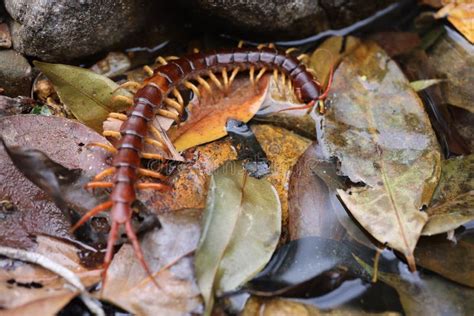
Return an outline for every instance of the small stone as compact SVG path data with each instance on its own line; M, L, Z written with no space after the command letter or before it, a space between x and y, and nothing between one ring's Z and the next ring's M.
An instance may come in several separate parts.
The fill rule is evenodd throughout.
M20 95L29 96L33 77L32 72L32 68L26 59L22 55L15 51L10 49L11 50L0 50L0 88L4 89L4 95L15 97Z
M11 44L12 45L10 33L8 25L5 23L1 23L0 26L0 48L11 48Z

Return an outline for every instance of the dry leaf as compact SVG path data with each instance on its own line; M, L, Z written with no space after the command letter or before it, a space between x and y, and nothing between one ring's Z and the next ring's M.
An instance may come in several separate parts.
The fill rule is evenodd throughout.
M245 75L236 79L233 83L227 96L212 83L210 83L212 90L211 94L201 86L200 89L201 97L193 99L188 106L189 112L189 116L185 122L176 127L172 127L168 133L177 150L180 151L221 138L227 134L225 126L228 119L232 118L239 121L248 122L259 109L266 95L269 83L269 76L263 76L254 87Z
M449 0L443 2L444 7L439 10L435 15L435 18L444 18L447 16L448 20L472 43L474 43L474 3L470 0Z
M358 222L378 240L403 253L414 270L415 265L412 253L422 229L428 218L420 209L429 203L439 177L440 167L440 156L437 141L420 99L410 87L408 82L396 64L375 43L368 43L357 48L343 60L336 72L330 96L332 106L324 116L317 115L317 129L322 132L318 135L324 155L327 159L334 157L340 161L340 171L342 175L348 176L353 183L366 184L345 191L337 190L342 199Z

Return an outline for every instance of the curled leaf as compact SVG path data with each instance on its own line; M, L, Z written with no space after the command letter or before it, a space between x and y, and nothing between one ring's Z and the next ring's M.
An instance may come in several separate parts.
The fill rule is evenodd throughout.
M279 200L275 190L267 180L258 180L245 174L239 162L228 162L216 171L212 176L208 196L207 204L204 215L202 233L198 248L196 252L195 267L197 280L206 306L206 316L212 312L213 298L216 293L224 292L233 290L256 274L269 260L278 242L281 231L281 209Z

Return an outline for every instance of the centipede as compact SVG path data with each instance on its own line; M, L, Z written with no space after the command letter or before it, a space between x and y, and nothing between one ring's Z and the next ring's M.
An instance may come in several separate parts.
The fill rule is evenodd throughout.
M72 227L73 231L99 213L109 211L110 227L102 270L102 282L104 287L108 269L113 257L114 248L119 230L123 224L127 236L141 265L150 279L158 286L147 263L131 221L133 211L132 204L136 201L138 191L146 189L159 190L167 190L166 178L162 173L141 167L141 158L165 161L164 155L144 151L145 143L167 150L161 134L151 122L157 116L169 118L180 124L186 106L180 91L188 89L199 97L199 85L206 89L211 90L208 80L212 81L219 89L228 90L239 72L248 72L250 81L255 84L266 72L272 72L275 77L279 76L285 80L305 109L318 105L320 113L324 112L324 102L319 102L326 98L332 79L332 71L325 91L313 72L304 65L302 58L292 55L293 49L282 51L271 45L247 48L239 47L216 50L204 53L196 51L182 57L158 58L159 65L153 70L147 67L150 76L143 83L129 82L123 85L135 93L133 98L129 99L130 107L126 113L109 113L111 117L123 121L119 131L104 130L103 135L117 138L116 145L94 143L89 145L102 147L113 155L111 166L99 173L87 185L87 189L102 188L109 188L111 192L108 200L89 211ZM141 182L137 180L143 176L152 178L154 182Z

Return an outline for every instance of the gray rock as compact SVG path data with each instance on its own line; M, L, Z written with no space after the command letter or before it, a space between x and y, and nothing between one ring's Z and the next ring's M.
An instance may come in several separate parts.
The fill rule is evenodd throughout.
M4 89L4 95L16 97L17 95L29 96L33 77L31 67L27 60L19 53L13 50L0 50L0 88Z
M10 24L13 46L16 50L26 55L40 58L47 61L65 61L97 53L118 43L129 37L144 27L148 10L147 0L104 0L100 1L88 0L71 1L67 0L5 0L5 6L12 19Z
M245 38L249 38L248 33L259 36L271 37L275 39L300 38L315 34L328 29L338 29L352 24L361 19L368 17L379 10L396 1L393 0L381 0L375 1L353 0L267 0L263 1L257 0L235 1L209 0L179 0L183 8L188 8L193 16L200 16L200 20L205 24L218 25L222 30L233 34L238 33Z

